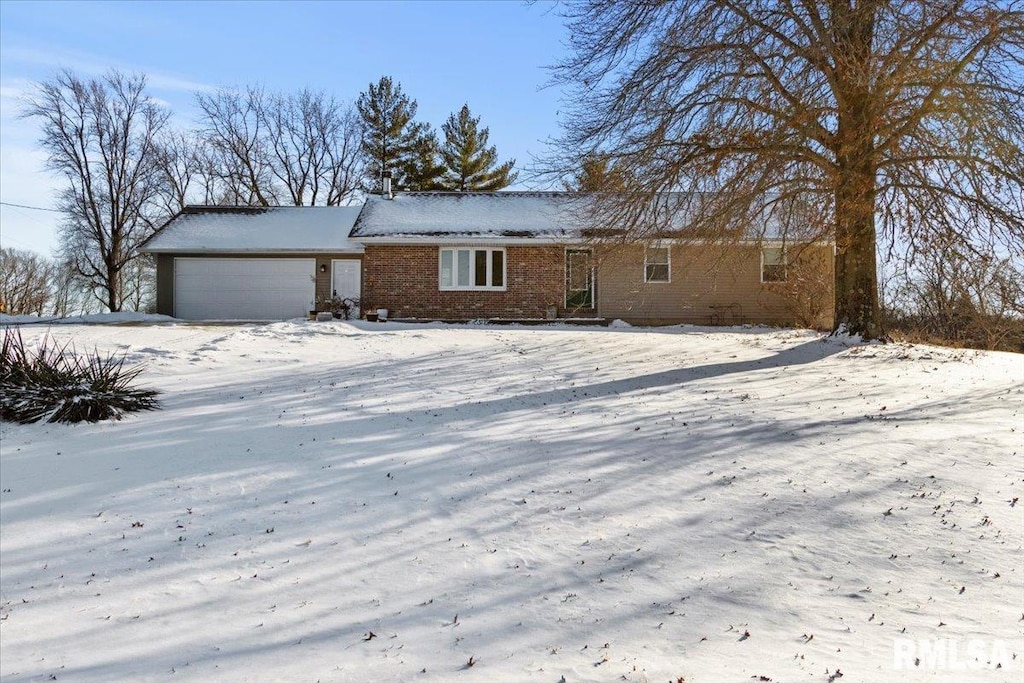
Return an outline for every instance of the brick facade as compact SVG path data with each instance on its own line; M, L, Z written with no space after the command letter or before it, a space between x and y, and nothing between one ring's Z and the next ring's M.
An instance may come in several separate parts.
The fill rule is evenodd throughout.
M441 291L439 287L439 246L365 245L362 299L364 310L386 308L392 318L476 319L481 318L544 318L552 305L564 315L564 247L560 245L526 246L506 246L506 291Z

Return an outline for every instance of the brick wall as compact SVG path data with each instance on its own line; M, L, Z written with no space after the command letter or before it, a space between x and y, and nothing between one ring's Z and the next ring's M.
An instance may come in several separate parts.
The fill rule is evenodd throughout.
M439 291L439 246L367 245L365 249L363 280L363 309L388 308L391 317L457 319L494 318L544 318L549 306L561 307L564 302L564 247L559 245L543 246L506 246L506 291Z

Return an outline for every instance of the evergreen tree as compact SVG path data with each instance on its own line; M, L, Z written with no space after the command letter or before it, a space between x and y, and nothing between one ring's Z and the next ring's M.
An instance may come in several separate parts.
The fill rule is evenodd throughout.
M367 91L359 95L356 106L363 125L361 149L365 162L366 189L370 192L381 192L381 172L391 171L395 189L406 188L408 184L405 175L411 166L411 158L418 153L424 126L416 124L413 120L417 110L417 103L404 94L399 83L393 83L390 77L384 76L375 84L370 84Z
M439 146L434 129L428 124L417 123L413 125L414 140L411 151L402 166L403 189L418 191L431 191L447 189L442 181L446 168L439 161Z
M611 161L607 155L597 154L585 157L582 161L580 171L576 172L570 181L564 183L565 190L589 193L604 192L627 192L629 185L629 176L622 168Z
M488 146L489 128L479 128L480 117L472 117L468 106L464 105L457 114L453 113L442 127L445 138L440 154L446 171L443 178L444 188L456 191L496 191L511 185L519 174L512 171L515 159L498 165L496 146Z

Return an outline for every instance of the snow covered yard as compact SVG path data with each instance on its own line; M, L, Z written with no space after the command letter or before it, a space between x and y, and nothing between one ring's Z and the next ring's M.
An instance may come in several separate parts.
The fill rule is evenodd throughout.
M163 410L101 425L0 425L0 674L4 681L520 681L915 681L1020 681L1024 667L1024 357L923 347L849 345L809 332L756 329L597 329L291 322L258 326L59 326L51 334L82 347L128 351L129 360L148 363L141 383L161 389ZM36 325L21 331L30 340L47 333Z

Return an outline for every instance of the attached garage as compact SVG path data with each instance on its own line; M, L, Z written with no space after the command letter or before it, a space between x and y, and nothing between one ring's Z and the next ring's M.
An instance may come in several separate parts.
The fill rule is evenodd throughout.
M315 278L316 260L311 258L180 258L174 258L174 317L189 320L278 320L305 316L312 306L315 298Z
M347 238L362 207L243 207L189 206L159 229L142 248L156 258L157 312L188 320L283 320L306 316L310 311L329 310L332 295L357 301L361 296L362 245Z

